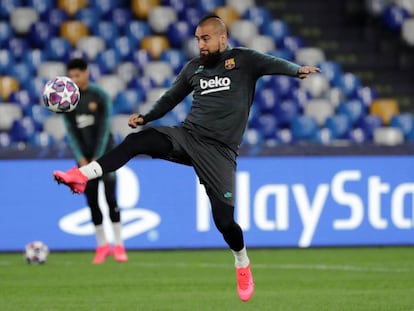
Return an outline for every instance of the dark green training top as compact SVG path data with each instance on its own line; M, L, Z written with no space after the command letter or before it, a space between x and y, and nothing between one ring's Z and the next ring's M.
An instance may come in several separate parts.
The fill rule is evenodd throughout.
M280 74L297 77L300 66L285 60L244 48L233 48L220 53L220 57L214 65L207 67L202 66L199 56L188 62L179 74L170 89L158 99L151 111L143 117L146 123L162 117L179 103L194 90L191 110L183 122L183 126L201 136L207 137L223 143L237 153L240 144L247 124L249 113L253 100L257 79L264 75Z
M83 156L87 159L96 159L103 155L106 151L112 147L112 136L110 132L110 120L112 112L112 104L108 95L97 85L90 83L86 90L81 91L80 101L76 109L72 112L63 114L63 117L67 132L69 144L76 160L79 161Z

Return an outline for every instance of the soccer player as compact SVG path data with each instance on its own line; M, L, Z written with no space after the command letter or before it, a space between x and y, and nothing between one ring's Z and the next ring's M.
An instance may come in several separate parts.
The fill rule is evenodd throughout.
M69 145L79 166L83 166L100 157L106 152L114 147L114 143L113 138L110 132L110 119L112 111L112 103L108 95L98 86L89 81L89 72L86 61L80 58L71 59L67 64L67 74L78 86L80 90L80 101L76 109L69 113L62 114L67 132L69 141ZM88 182L84 190L91 213L92 221L95 227L97 246L95 255L92 262L95 264L100 264L104 262L107 256L113 254L115 259L119 262L124 262L128 260L121 236L121 232L120 211L117 205L116 194L116 176L114 172L109 172L97 178ZM106 237L103 226L103 216L98 201L98 187L100 179L103 181L105 189L105 196L109 209L109 214L112 225L114 235L115 245L113 250Z
M307 66L302 66L246 48L232 48L228 46L227 30L223 21L217 15L206 15L198 24L195 34L198 44L200 55L187 63L179 74L171 87L155 104L150 112L144 115L134 114L130 116L128 124L133 128L146 124L163 116L177 105L189 94L193 92L193 101L191 110L181 125L172 127L150 126L138 132L128 135L120 145L100 158L79 169L75 168L67 171L54 171L54 178L70 187L75 192L82 193L87 182L119 168L137 155L144 154L192 166L205 188L211 204L213 218L216 226L234 255L237 281L237 289L241 301L248 301L254 293L254 284L242 231L234 219L235 178L238 150L248 119L249 111L252 104L256 81L260 76L278 74L301 78L306 78L312 73L320 72L318 68Z

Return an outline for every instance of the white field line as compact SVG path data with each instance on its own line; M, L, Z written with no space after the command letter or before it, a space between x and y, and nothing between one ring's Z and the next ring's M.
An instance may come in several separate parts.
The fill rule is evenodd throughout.
M368 266L346 265L315 264L256 264L252 263L252 269L257 270L306 270L329 271L367 272L382 273L405 273L414 272L414 268L402 268L394 267L396 268L381 266ZM232 264L208 263L172 262L167 263L163 262L148 262L130 261L125 265L132 265L140 267L159 267L184 268L195 267L213 269L225 269L232 268ZM79 262L69 261L59 262L59 265L70 266L75 265L79 265ZM9 261L0 260L0 266L11 266L13 263ZM26 266L26 264L22 258L22 264ZM52 262L52 259L48 260ZM45 264L47 267L48 263Z

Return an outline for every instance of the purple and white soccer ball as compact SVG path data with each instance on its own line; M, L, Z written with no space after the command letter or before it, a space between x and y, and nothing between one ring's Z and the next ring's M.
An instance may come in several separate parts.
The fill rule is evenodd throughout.
M47 245L41 241L34 241L27 244L26 244L24 253L24 257L28 264L44 264L47 260L49 254L49 250Z
M64 76L58 76L46 82L42 91L42 101L45 107L53 112L58 113L65 113L73 111L77 106L79 102L80 98L80 93L79 88L73 80L68 77Z

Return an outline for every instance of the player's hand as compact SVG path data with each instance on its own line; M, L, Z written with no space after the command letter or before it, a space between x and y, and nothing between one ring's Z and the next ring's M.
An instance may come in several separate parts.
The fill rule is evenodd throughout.
M320 68L315 67L311 66L302 66L304 67L300 67L298 71L298 76L300 79L304 79L308 77L309 75L313 73L317 73L321 72Z
M138 114L134 114L130 116L128 122L128 126L132 128L137 128L139 126L144 124L144 120L142 116Z

